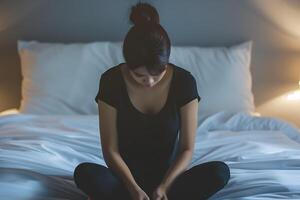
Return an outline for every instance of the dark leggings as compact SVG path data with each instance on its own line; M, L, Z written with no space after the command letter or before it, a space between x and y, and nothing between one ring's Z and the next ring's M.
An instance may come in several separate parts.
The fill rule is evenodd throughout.
M209 161L211 162L202 163L191 168L185 171L178 176L177 177L172 184L167 194L168 200L182 200L186 199L191 200L200 200L207 199L225 186L228 182L230 178L230 171L228 165L221 161ZM126 187L122 183L120 179L111 169L101 165L93 163L84 162L77 166L74 171L74 180L78 188L82 190L86 194L93 200L131 200L130 194ZM147 194L152 200L152 194L147 188L147 192L138 184Z

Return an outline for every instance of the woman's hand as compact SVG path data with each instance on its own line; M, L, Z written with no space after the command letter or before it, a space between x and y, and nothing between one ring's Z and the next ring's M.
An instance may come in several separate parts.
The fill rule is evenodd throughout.
M154 190L152 196L153 194L153 200L168 200L167 195L167 193L166 188L160 185Z
M150 200L150 199L146 193L140 188L136 188L131 191L130 190L131 197L132 195L133 200Z

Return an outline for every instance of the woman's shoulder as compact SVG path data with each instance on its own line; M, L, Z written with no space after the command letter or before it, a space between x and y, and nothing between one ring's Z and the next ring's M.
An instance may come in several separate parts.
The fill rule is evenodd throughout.
M180 107L184 105L194 98L197 98L199 102L201 98L198 93L197 85L195 77L194 77L190 71L184 68L176 66L176 76L177 74L176 83L176 88L175 93L176 93L175 97L177 101L177 105Z
M174 66L174 70L176 71L176 76L175 76L177 80L178 81L180 82L185 80L188 79L193 78L193 77L192 73L188 70L175 64L171 63L170 64Z
M119 67L122 63L121 63L117 65L115 65L109 68L100 75L104 77L116 78L118 77L118 73Z
M102 87L107 89L108 90L116 92L121 87L119 87L121 83L120 79L119 70L119 64L109 68L100 75L100 86L102 83Z
M117 65L110 68L105 71L100 75L99 88L97 95L95 98L95 100L98 104L98 99L100 99L113 106L117 108L118 106L119 88L120 90L119 84L119 80L117 72L118 68L116 67L119 65Z

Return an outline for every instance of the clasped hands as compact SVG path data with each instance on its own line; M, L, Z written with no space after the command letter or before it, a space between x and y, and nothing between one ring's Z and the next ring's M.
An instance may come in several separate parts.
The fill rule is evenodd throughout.
M138 189L132 194L133 200L168 200L167 195L167 188L162 185L159 185L153 192L151 197L150 197L140 188Z

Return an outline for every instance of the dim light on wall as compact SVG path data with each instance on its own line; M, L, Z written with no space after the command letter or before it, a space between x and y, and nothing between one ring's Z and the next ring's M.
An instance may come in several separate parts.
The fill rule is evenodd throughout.
M294 90L287 93L274 98L257 107L257 112L258 112L263 116L267 116L276 117L286 121L290 122L300 128L300 80L299 83L299 89Z
M19 114L20 113L18 108L12 108L10 109L5 110L1 112L0 111L0 116L14 114Z
M287 100L293 101L298 100L300 100L300 80L298 84L299 84L299 89L290 93L286 95Z

